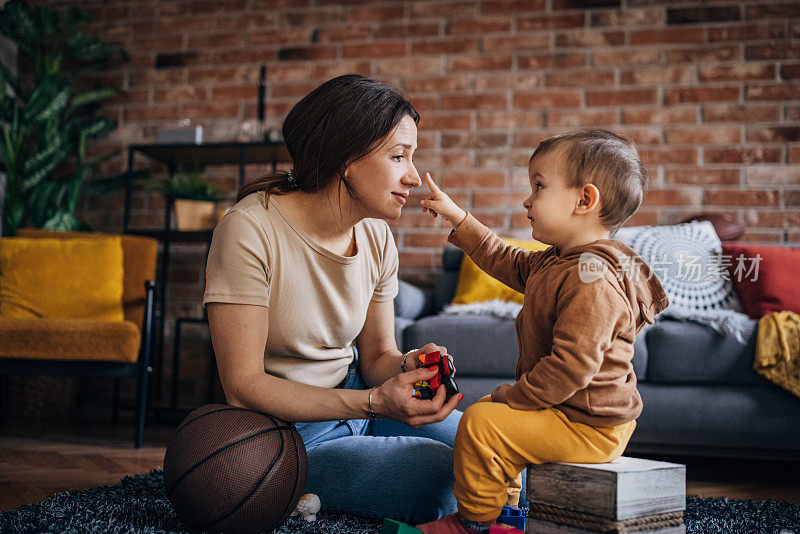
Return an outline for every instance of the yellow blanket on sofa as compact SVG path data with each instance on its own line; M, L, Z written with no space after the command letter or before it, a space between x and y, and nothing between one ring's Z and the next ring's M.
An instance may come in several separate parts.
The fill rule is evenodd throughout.
M758 326L757 342L754 369L767 379L800 397L800 315L789 311L781 311L768 314L760 319Z

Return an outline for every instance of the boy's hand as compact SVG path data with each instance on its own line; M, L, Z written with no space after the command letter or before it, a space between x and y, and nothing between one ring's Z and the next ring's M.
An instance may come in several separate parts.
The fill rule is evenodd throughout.
M429 173L425 173L425 178L431 193L429 197L420 201L423 213L430 211L435 218L439 214L452 225L456 226L463 221L466 216L466 212L462 209L446 194L434 183Z

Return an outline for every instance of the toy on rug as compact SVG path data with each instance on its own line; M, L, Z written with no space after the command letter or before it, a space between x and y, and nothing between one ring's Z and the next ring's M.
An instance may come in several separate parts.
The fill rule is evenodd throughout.
M509 525L524 532L525 530L525 518L520 509L513 506L504 506L499 517L497 519L497 523Z
M498 523L490 526L489 534L525 534L524 531L515 528L507 524Z
M415 383L412 396L422 399L432 399L435 395L439 387L443 385L446 389L448 399L453 395L459 393L458 387L453 377L455 370L450 361L449 357L442 357L439 351L419 355L418 358L422 366L430 370L437 369L438 373L429 380L426 380Z
M291 514L292 517L301 516L306 522L314 522L316 519L316 513L321 509L321 503L319 497L312 493L307 493L301 497L295 509Z
M384 517L381 529L380 534L423 534L422 530L410 525Z

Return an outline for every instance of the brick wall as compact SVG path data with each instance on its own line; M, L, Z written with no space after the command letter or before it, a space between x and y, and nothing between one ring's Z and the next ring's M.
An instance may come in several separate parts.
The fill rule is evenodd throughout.
M800 73L800 4L794 1L674 2L659 0L471 0L398 2L332 1L185 0L165 2L139 0L88 4L99 34L129 50L132 61L106 78L123 86L130 96L107 109L122 125L114 137L116 144L153 141L156 130L186 118L205 126L208 140L231 140L241 120L255 117L258 68L268 65L267 111L270 125L277 128L294 102L327 78L353 71L384 79L404 89L422 113L417 167L434 172L446 189L490 226L506 233L527 233L527 222L519 207L526 194L525 162L538 142L549 135L584 126L605 126L632 138L639 145L652 174L652 188L635 223L671 223L702 209L732 213L748 228L748 239L760 241L800 241ZM410 207L394 227L405 268L435 266L447 230ZM104 225L118 225L118 209L105 209L105 201L87 205L87 213ZM136 219L152 221L153 202L138 200ZM213 175L233 188L235 169L216 169Z
M665 225L700 211L730 212L747 228L746 240L773 242L800 242L800 5L795 1L542 0L352 1L213 0L70 2L90 9L97 33L130 51L131 62L107 75L106 80L126 88L129 97L106 108L121 123L110 144L154 141L156 130L186 118L205 126L207 140L232 140L241 121L255 117L259 65L268 65L268 124L277 128L290 107L308 91L332 76L353 71L389 81L406 91L422 114L417 167L431 172L454 198L488 225L506 235L528 236L528 226L520 204L527 194L526 162L534 146L547 136L580 127L605 126L636 141L652 174L652 187L633 223ZM420 278L437 266L448 229L413 209L419 193L393 227L401 253L401 277ZM173 313L199 313L202 255L187 249L171 270ZM86 200L84 215L104 229L121 227L121 194ZM134 221L157 223L162 211L160 200L144 192L135 197ZM233 188L236 167L209 170L208 177Z

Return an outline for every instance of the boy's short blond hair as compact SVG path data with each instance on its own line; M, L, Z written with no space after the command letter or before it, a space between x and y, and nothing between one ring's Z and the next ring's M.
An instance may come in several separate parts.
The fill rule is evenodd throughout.
M541 142L531 157L531 161L538 155L550 153L559 148L563 148L564 164L566 183L567 187L580 187L591 182L599 189L601 202L600 221L614 234L640 207L647 184L647 173L640 160L639 154L631 141L617 134L603 129L593 129L573 132L553 137Z

